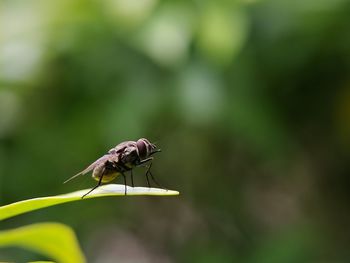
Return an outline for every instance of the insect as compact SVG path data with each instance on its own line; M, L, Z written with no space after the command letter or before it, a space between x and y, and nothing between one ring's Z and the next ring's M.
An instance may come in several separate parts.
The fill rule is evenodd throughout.
M125 196L127 193L125 172L130 171L132 185L134 188L134 183L132 169L138 166L150 163L147 167L146 176L148 187L150 187L149 174L157 186L161 187L159 183L155 179L150 170L152 165L153 154L162 151L157 148L155 144L150 143L147 139L143 138L136 141L126 141L119 144L115 147L109 150L107 154L104 155L91 164L86 168L63 183L65 183L79 176L92 171L92 177L98 182L96 186L83 195L82 198L89 194L103 183L108 183L120 175L124 178L125 192Z

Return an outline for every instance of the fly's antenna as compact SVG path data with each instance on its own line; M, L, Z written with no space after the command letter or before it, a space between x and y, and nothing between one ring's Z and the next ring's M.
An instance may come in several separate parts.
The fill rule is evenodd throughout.
M151 155L158 152L161 152L162 150L158 148L159 149L154 150L151 154ZM156 144L160 141L158 139L157 141L150 143L156 146L158 145Z

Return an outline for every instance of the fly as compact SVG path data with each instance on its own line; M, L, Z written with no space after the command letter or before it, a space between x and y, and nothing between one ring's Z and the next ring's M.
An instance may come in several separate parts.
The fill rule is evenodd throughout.
M155 144L150 143L147 139L143 138L136 141L126 141L119 144L115 147L109 150L107 154L104 155L91 164L86 168L63 183L65 183L81 175L83 175L92 171L92 177L99 183L98 184L81 197L83 198L97 188L103 183L108 183L120 175L123 177L125 188L125 196L127 193L125 172L130 171L132 185L134 188L134 183L132 170L136 167L148 163L147 167L146 176L148 187L150 187L149 175L151 178L158 187L162 187L155 179L150 169L151 169L153 157L152 155L162 150L157 148Z

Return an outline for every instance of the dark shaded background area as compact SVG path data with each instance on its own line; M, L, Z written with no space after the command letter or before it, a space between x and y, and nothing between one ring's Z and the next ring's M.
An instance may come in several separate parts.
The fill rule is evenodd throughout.
M164 150L154 160L153 170L159 181L168 187L181 191L180 197L134 197L97 199L63 205L38 211L1 222L2 229L43 221L57 221L73 226L89 262L267 262L349 262L350 224L350 169L349 165L350 135L350 2L346 0L288 0L193 1L121 0L97 1L2 1L0 39L0 194L1 205L28 198L63 193L93 186L95 182L88 175L63 186L64 181L121 141L147 137ZM0 249L1 259L20 261L36 259L40 256L13 249ZM145 186L144 170L137 169L137 184Z

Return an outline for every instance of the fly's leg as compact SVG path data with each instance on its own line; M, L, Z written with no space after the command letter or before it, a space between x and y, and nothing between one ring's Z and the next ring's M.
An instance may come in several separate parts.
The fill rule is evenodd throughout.
M106 161L101 173L101 177L100 177L97 185L90 190L85 194L82 197L82 199L87 195L93 191L97 188L102 184L102 181L103 177L108 170L110 170L115 169L112 162L108 161Z
M146 159L140 161L138 165L139 166L153 160L153 157L150 157Z
M149 176L150 174L151 178L156 185L160 188L166 189L160 185L156 180L152 173L151 172L152 162L147 166L146 177L148 185L149 188L150 186L149 180Z
M149 176L148 178L149 174L147 170L146 175L147 182L149 189L151 186L149 180Z
M126 181L126 177L124 173L121 173L123 177L124 181L124 194L127 195L127 188Z
M104 174L104 170L99 180L97 185L94 187L81 197L83 200L83 198L94 190L101 185L103 176Z
M151 186L149 180L149 171L152 164L152 163L148 166L147 167L146 176L147 182L149 189ZM153 160L153 157L150 157L146 159L140 161L138 165L139 166L148 162L149 162Z
M149 179L149 175L150 167L152 166L152 162L151 161L150 165L147 166L146 164L147 170L145 176L146 174L146 177L147 183L149 188L151 187ZM153 160L153 157L148 157L150 158L145 159L141 161L140 161L139 165L140 165L144 164Z
M151 172L149 170L149 174L150 174L153 181L158 187L163 189L168 190L165 188L156 181L155 178Z
M127 167L123 164L122 163L118 164L119 163L114 162L114 165L122 175L124 180L125 190L125 196L126 194L126 177L124 173L125 172L129 171L130 169L131 179L132 187L134 187L134 183L132 169L131 169Z
M133 173L132 170L130 170L131 178L132 187L134 187Z

